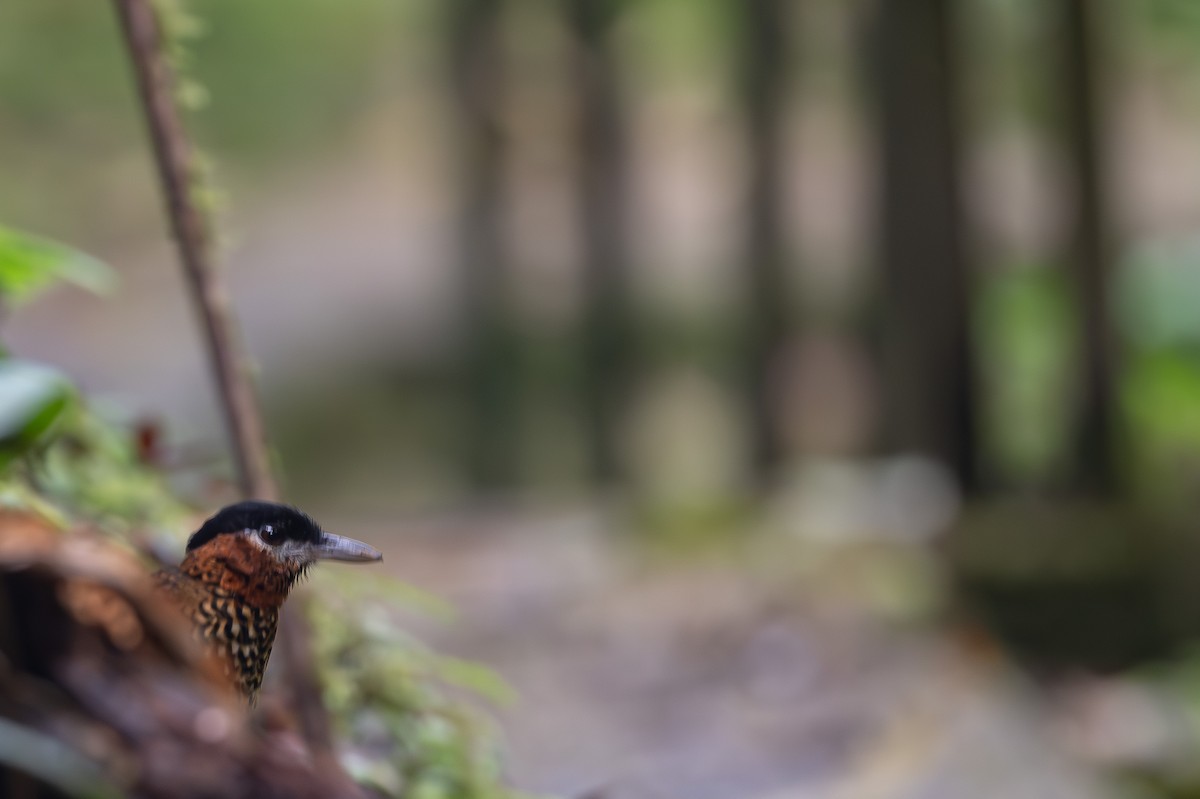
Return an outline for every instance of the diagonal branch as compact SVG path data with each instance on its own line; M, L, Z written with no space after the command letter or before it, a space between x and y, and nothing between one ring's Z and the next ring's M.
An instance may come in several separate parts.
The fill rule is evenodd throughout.
M205 216L197 206L192 191L195 163L192 150L174 100L174 77L164 54L161 30L151 0L114 0L136 79L141 104L144 111L173 234L195 307L203 326L211 366L219 388L220 400L229 434L241 492L244 496L273 500L278 494L272 474L263 420L245 359L241 355L235 322L219 270L215 269L212 238Z
M221 276L214 262L212 238L207 219L193 198L195 167L193 151L174 100L174 76L165 56L161 28L152 0L113 0L136 78L172 230L197 314L204 328L209 356L231 441L242 496L274 500L279 494L272 473L263 420ZM319 699L320 691L312 666L304 616L294 611L284 614L279 650L290 680L290 690L304 735L314 756L328 774L339 775L343 782L350 783L333 755L328 714Z

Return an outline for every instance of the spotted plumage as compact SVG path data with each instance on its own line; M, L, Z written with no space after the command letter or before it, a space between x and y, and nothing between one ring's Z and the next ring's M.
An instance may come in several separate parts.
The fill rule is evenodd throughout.
M366 544L323 531L312 518L290 506L261 502L244 502L224 508L204 523L189 540L186 554L178 569L164 569L155 576L159 584L191 619L199 636L219 656L232 683L253 703L260 688L278 628L279 611L293 586L317 560L327 559L362 562L382 559L380 554Z

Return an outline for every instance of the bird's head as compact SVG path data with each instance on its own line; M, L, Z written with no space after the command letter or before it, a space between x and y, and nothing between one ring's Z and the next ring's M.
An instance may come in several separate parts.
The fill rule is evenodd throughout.
M191 575L263 604L281 604L293 583L320 559L353 562L381 561L382 554L365 543L325 531L311 517L292 506L262 501L247 501L225 507L212 516L189 538L183 569Z

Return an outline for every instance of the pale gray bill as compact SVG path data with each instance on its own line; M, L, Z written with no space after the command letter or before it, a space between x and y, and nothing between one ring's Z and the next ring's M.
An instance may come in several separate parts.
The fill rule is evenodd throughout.
M316 556L321 559L356 562L382 561L382 553L370 546L354 539L322 531L322 538L316 549Z

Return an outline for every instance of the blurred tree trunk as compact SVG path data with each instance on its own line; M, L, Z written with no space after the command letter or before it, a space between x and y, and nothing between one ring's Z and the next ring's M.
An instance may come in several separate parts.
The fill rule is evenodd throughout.
M1072 210L1067 257L1078 294L1080 354L1077 379L1080 393L1071 449L1071 477L1075 488L1097 496L1108 496L1116 489L1115 432L1116 349L1110 316L1109 277L1112 265L1106 208L1105 181L1100 137L1103 113L1096 67L1096 12L1092 0L1058 0L1056 11L1058 28L1051 40L1061 44L1061 98L1063 139L1069 171L1069 202Z
M609 37L621 7L621 0L567 0L567 20L575 39L574 78L578 96L578 179L580 226L583 244L585 305L584 338L586 375L584 385L591 468L594 479L608 483L620 477L619 430L622 405L629 391L634 350L629 291L629 259L625 215L628 199L626 146L621 92L617 65Z
M875 20L873 80L879 117L881 169L881 258L883 270L882 371L885 446L891 451L920 453L948 466L965 492L977 488L977 452L973 394L974 372L970 341L970 270L966 251L959 169L961 130L957 116L954 6L953 0L877 0Z
M746 210L745 258L749 285L749 373L747 380L752 426L753 461L760 484L768 484L786 453L784 437L780 427L781 415L774 389L777 363L787 335L790 289L788 285L783 196L785 169L783 125L786 112L787 0L734 0L741 17L741 87L749 165L748 200Z
M510 361L510 332L507 325L506 272L502 225L504 148L502 122L504 92L500 30L503 0L450 0L448 9L450 66L458 115L461 210L457 243L460 248L460 279L467 344L466 379L471 418L468 425L467 456L468 474L477 487L491 487L506 483L513 475L516 405L515 367Z

